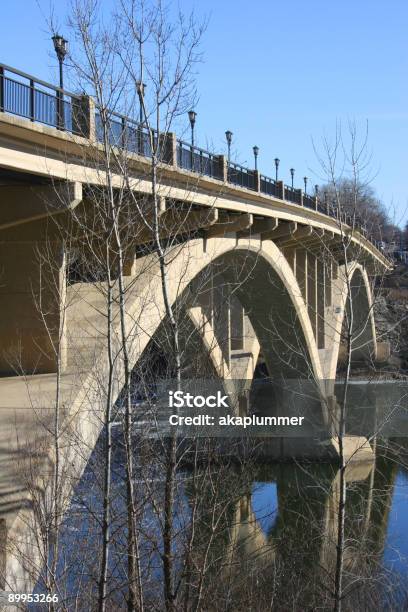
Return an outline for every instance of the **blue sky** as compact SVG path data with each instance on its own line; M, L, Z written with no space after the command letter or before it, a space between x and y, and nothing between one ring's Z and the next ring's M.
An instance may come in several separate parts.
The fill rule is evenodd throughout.
M290 2L270 0L200 0L180 0L181 8L188 11L194 8L199 16L208 16L209 24L202 43L204 62L198 67L197 84L200 98L197 108L197 144L204 146L208 143L221 152L225 149L224 131L229 128L234 134L234 154L239 162L252 164L252 146L256 144L260 147L259 168L273 177L273 158L280 157L282 178L289 182L289 167L295 167L298 187L304 174L310 177L310 185L318 181L319 167L313 148L312 139L318 144L325 132L330 138L334 133L337 120L346 126L351 119L363 133L368 120L369 146L372 156L373 185L386 205L395 207L395 221L405 221L408 201L407 177L408 107L408 2L404 0L325 0L294 0ZM55 80L56 66L44 17L48 12L49 0L16 0L2 4L2 33L0 39L0 61L47 80ZM56 10L63 34L64 5L61 1ZM115 0L103 0L105 7Z

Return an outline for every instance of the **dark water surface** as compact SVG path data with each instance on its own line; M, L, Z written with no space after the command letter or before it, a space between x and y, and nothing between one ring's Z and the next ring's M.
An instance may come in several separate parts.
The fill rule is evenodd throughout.
M279 610L330 609L336 558L339 481L339 472L335 466L312 463L268 463L239 466L234 463L214 468L211 477L203 465L194 472L186 467L179 471L174 509L174 573L180 584L180 592L184 589L186 552L191 530L193 511L196 519L192 553L196 570L207 553L207 562L202 609L221 610ZM346 593L343 610L407 610L406 587L408 580L408 472L404 463L404 449L399 449L399 457L391 447L378 441L375 462L350 467L347 472L346 545L344 556L344 581ZM98 471L97 448L94 453L74 498L62 530L60 573L68 608L73 607L73 599L79 592L80 609L88 609L90 592L96 593L100 547L101 491ZM162 596L163 574L162 555L163 496L165 476L157 456L136 480L139 517L140 547L145 595L151 609L163 609ZM125 488L123 480L123 454L119 448L115 453L112 504L113 523L109 581L111 605L124 610L127 590ZM210 538L210 526L218 521L215 531Z
M222 440L214 439L179 446L180 464L177 473L173 508L172 574L177 595L175 610L265 610L292 611L333 610L334 579L338 563L337 549L340 473L336 463L259 460L259 453L247 449L243 455L241 446L230 439L221 460L218 451ZM346 469L345 547L343 555L343 610L408 610L408 438L376 438L372 440L373 456L371 461L351 463ZM59 577L62 598L68 610L91 610L95 608L100 561L104 437L102 433L76 491L61 530ZM142 583L147 610L164 610L163 589L163 537L166 473L166 441L142 441L135 435L135 488ZM109 610L126 610L127 586L127 533L125 463L121 426L114 427L114 448L112 473L111 544L109 564Z

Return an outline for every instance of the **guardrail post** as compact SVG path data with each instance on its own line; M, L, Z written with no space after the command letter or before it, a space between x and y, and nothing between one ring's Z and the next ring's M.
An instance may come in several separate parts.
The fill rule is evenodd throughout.
M35 110L34 106L35 102L34 94L35 88L34 82L31 78L30 80L30 84L29 89L30 87L29 104L29 108L30 120L33 122L35 119Z
M259 192L260 192L260 173L258 170L254 170L253 173L254 187L254 191Z
M4 110L4 102L5 98L4 93L5 89L4 82L4 69L1 65L0 68L0 111L3 112Z
M285 198L285 186L283 181L276 181L277 195L277 197L284 201Z
M302 189L298 189L299 195L299 205L302 206L303 206L303 191Z
M222 155L217 155L219 156L214 156L216 162L218 166L218 176L221 181L226 182L227 182L228 178L228 165L226 156Z
M161 161L168 164L173 166L177 166L177 141L176 134L172 132L168 132L164 133L159 133L159 141L160 157Z
M96 141L95 116L95 105L94 100L91 96L81 95L77 104L75 104L73 98L71 102L72 106L72 117L73 131L77 134L94 142Z

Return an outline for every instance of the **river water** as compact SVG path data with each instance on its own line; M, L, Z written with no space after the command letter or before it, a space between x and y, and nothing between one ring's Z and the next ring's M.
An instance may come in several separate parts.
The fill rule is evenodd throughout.
M334 462L260 459L256 440L252 448L242 453L242 441L228 439L228 452L220 439L180 445L174 500L171 511L173 521L171 570L177 610L329 610L333 609L334 579L338 568L337 543L339 507L339 469ZM371 461L350 463L346 471L345 546L342 556L343 595L342 610L408 610L408 439L403 436L390 438L377 435L372 440L373 456ZM92 610L96 596L101 546L102 476L104 437L102 433L73 498L61 530L59 577L62 598L68 609ZM166 472L166 440L142 441L135 435L135 486L142 585L147 610L163 610L163 569ZM115 429L112 476L111 543L109 567L109 609L126 609L127 583L127 549L125 465L121 428ZM221 461L218 453L221 443L223 450Z

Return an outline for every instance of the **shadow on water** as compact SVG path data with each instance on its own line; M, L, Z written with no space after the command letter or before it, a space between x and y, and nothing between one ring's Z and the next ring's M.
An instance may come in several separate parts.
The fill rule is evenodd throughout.
M332 610L337 541L339 494L339 471L334 463L261 461L249 452L241 461L233 440L229 440L230 454L223 452L222 461L217 454L220 440L212 439L192 443L178 469L174 509L173 566L177 595L177 609L195 609L199 597L199 610ZM373 462L350 464L347 469L346 544L344 555L344 593L343 610L407 610L408 558L408 438L392 439L377 438L373 441L374 457ZM102 432L62 524L58 580L67 609L93 609L96 596L101 547L102 477L104 437ZM147 609L163 610L163 517L166 463L164 449L159 440L144 440L139 435L135 439L137 521L144 594ZM116 426L112 472L111 549L109 564L109 609L126 609L127 586L125 457L121 429Z

